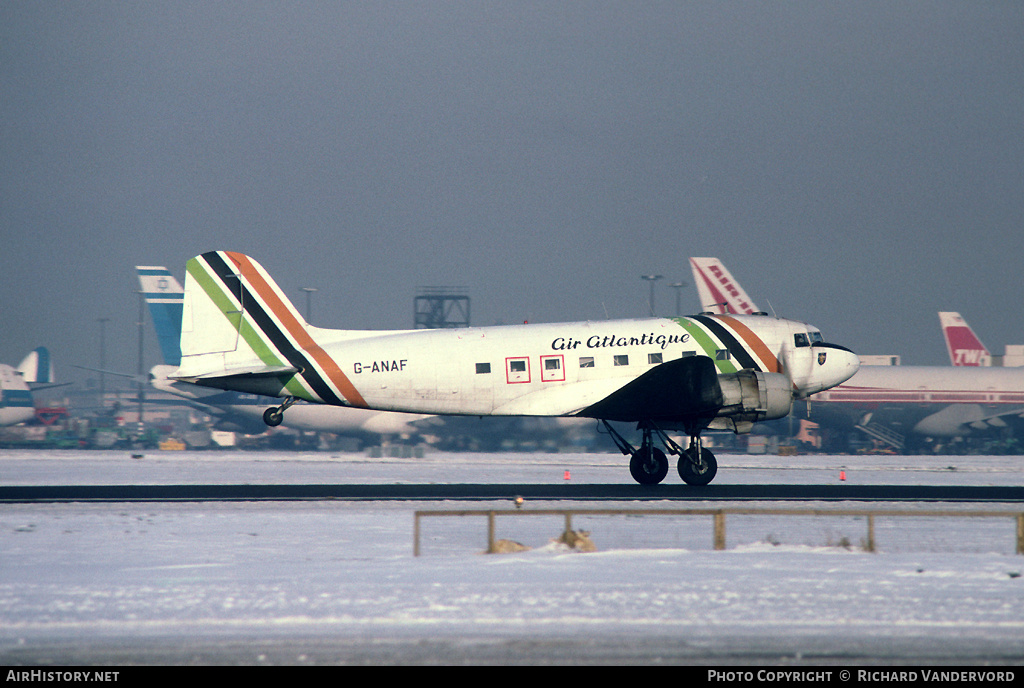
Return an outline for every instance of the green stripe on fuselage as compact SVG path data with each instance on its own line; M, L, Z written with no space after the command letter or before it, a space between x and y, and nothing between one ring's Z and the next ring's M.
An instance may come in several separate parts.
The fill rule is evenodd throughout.
M708 357L712 359L721 373L732 373L737 371L738 369L731 359L721 360L717 358L718 351L722 348L726 348L723 344L719 344L697 323L687 318L674 318L673 320L689 333L693 339Z

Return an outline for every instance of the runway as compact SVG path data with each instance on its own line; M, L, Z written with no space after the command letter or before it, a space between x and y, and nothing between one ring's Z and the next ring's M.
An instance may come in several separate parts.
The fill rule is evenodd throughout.
M0 503L117 502L196 502L334 500L367 501L487 501L521 498L529 500L567 501L818 501L927 502L1024 503L1024 486L932 485L779 485L715 484L701 487L669 484L650 486L621 484L422 484L196 484L138 485L38 485L0 486Z

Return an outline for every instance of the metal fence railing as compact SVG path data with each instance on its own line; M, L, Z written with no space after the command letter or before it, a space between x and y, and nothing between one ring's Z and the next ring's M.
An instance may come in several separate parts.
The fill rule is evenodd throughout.
M873 553L876 549L875 526L876 519L912 517L925 518L937 517L978 518L1001 518L1014 519L1016 523L1016 554L1024 554L1024 512L999 511L914 510L851 509L726 508L720 509L530 509L429 510L416 511L414 518L414 556L421 556L421 521L426 518L445 517L485 517L487 525L487 552L496 552L496 521L497 517L560 516L564 518L565 535L573 531L572 522L574 516L706 516L713 518L713 546L715 550L726 550L726 517L746 515L769 516L859 517L866 519L866 537L864 549Z

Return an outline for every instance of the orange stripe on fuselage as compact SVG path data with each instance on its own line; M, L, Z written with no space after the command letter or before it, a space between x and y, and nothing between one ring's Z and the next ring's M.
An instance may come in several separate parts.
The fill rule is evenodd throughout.
M720 315L716 318L726 323L730 326L764 363L768 368L767 372L780 372L780 366L777 358L763 341L749 328L739 321L731 317Z
M245 255L233 252L227 252L228 257L234 262L249 283L301 349L308 353L321 368L346 400L356 407L367 408L368 404L359 392L340 369L334 360L316 343L282 300Z

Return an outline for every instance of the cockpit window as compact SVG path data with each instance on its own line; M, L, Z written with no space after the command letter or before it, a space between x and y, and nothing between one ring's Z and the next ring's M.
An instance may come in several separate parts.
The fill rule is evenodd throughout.
M795 347L806 347L810 346L810 345L807 333L797 333L794 335L795 343Z
M820 344L824 342L824 340L820 332L813 331L809 333L810 339L812 345Z

